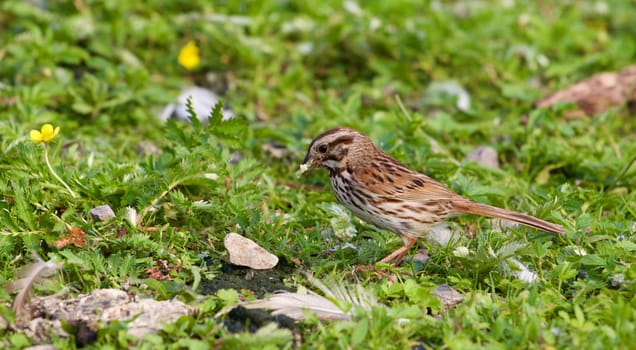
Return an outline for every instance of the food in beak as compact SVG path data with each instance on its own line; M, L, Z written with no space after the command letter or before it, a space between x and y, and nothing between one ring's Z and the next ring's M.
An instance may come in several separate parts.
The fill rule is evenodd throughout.
M310 169L310 165L308 163L305 163L301 164L298 171L296 172L296 176L299 177L309 170Z

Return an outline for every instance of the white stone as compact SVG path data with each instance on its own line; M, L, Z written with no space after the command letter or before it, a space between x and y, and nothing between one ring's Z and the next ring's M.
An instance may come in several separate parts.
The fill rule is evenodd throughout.
M245 266L259 270L270 269L276 266L278 262L278 257L270 253L253 241L236 233L228 233L224 240L224 244L227 249L230 263L241 266Z

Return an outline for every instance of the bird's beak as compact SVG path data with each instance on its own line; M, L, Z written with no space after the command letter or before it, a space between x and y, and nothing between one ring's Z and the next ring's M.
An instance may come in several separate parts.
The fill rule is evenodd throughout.
M299 168L299 169L296 174L297 176L301 176L302 175L306 172L314 168L315 168L315 161L314 159L310 157L309 153L308 152Z

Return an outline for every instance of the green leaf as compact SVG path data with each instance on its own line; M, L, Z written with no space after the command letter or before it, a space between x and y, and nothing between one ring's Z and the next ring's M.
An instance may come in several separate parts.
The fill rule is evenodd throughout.
M144 283L149 289L154 291L158 293L159 295L159 299L165 300L168 299L168 292L166 287L165 284L160 281L151 278L147 278Z
M413 303L422 307L427 306L438 306L440 301L432 295L429 289L419 284L419 282L413 279L409 279L404 282L404 294L408 297L409 301Z
M197 291L199 285L201 281L201 268L197 266L192 266L191 265L190 270L193 276L192 289L193 291Z
M593 224L594 226L594 218L590 215L588 213L584 213L584 214L578 216L576 220L576 226L577 230L582 230L588 228L590 228Z
M88 266L92 265L71 251L69 250L62 250L58 253L65 258L65 264L69 264L81 266L85 266L90 265Z
M208 122L210 127L214 127L219 126L222 122L223 124L223 116L222 112L223 108L223 102L219 100L213 107L208 118Z
M193 96L188 96L187 100L186 101L186 108L188 115L190 121L195 131L196 132L197 132L202 129L202 124L193 106L192 97Z
M30 345L32 343L31 342L27 336L23 333L15 333L9 336L9 341L15 348L19 349L24 348Z
M239 296L237 291L233 289L220 289L222 290L217 291L216 296L221 300L223 305L231 305L235 304L239 302Z
M30 230L36 230L35 220L36 222L35 216L33 212L34 210L30 203L30 199L26 197L28 196L24 189L31 188L27 184L26 180L21 179L16 183L14 184L15 206L17 216L25 223Z
M351 337L351 345L355 346L356 345L361 344L365 339L367 335L369 328L369 323L368 319L364 318L360 320L359 320L355 326L352 332Z
M606 260L595 254L590 254L585 256L580 260L581 264L588 266L602 266L606 265Z
M623 240L616 243L616 246L621 248L629 252L633 252L636 251L636 243L627 240Z

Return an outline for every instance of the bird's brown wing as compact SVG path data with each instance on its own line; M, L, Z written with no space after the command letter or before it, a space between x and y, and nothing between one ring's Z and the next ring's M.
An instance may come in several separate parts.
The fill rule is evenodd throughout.
M407 205L424 213L435 209L434 215L439 219L455 213L467 213L509 220L553 233L563 234L566 230L560 225L552 223L521 213L474 202L454 192L444 185L422 174L417 173L399 164L396 165L392 163L384 168L374 169L366 168L358 169L352 173L353 183L357 182L368 192L389 202L404 201L403 205Z
M413 171L403 166L394 166L389 169L367 169L363 168L355 170L352 175L355 181L368 191L376 195L383 196L410 201L421 201L452 200L465 199L444 185L436 181L425 175Z

